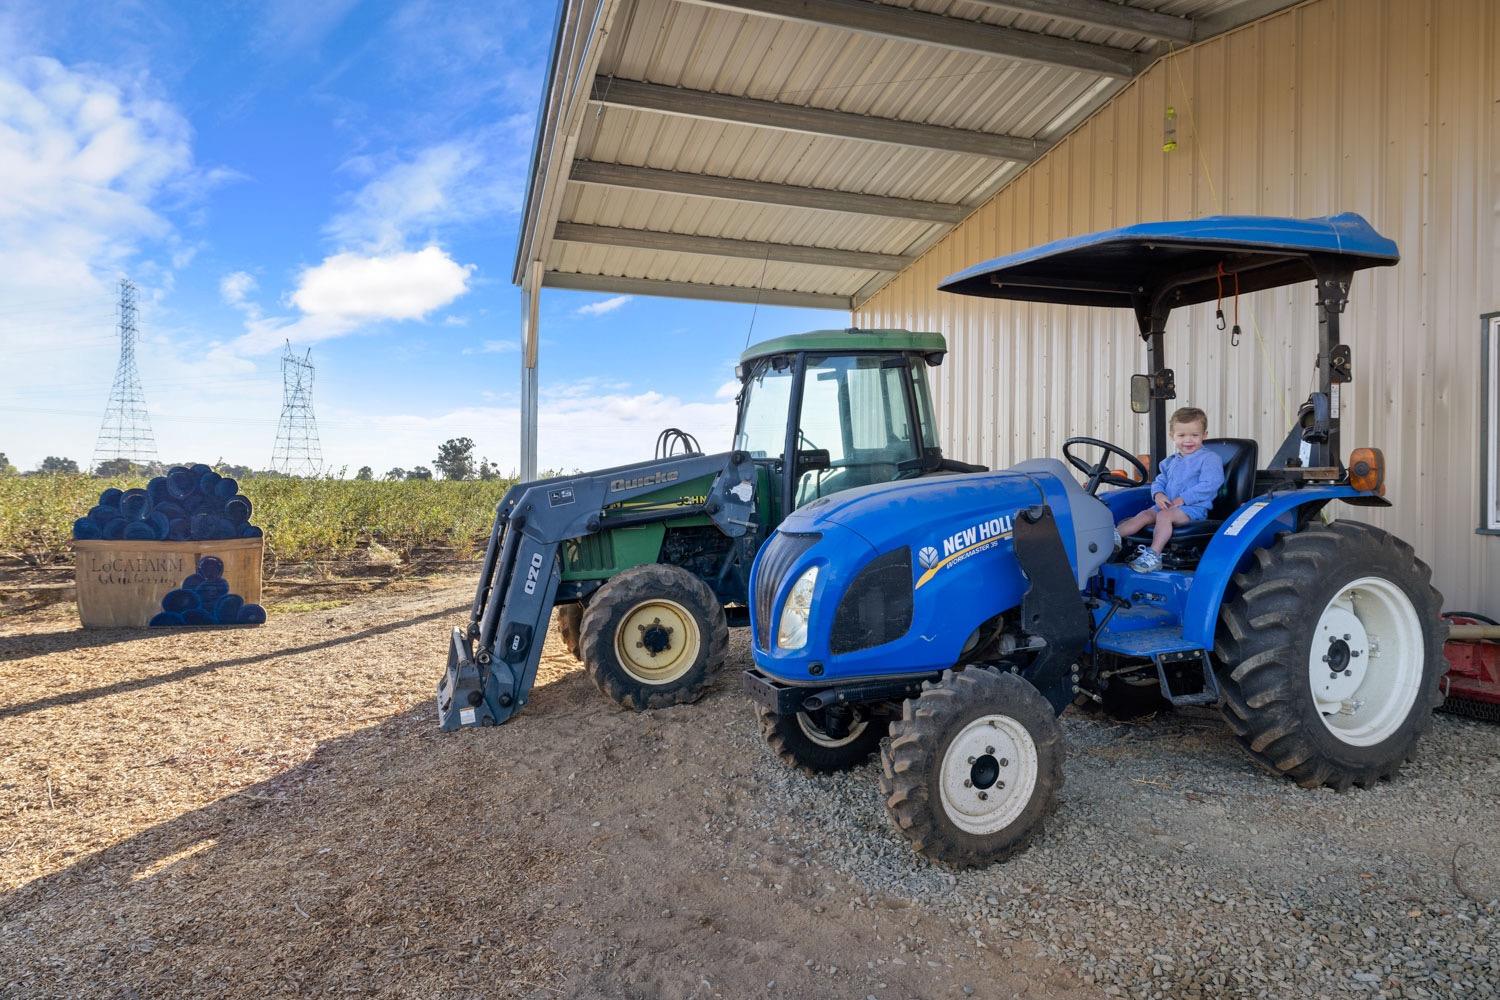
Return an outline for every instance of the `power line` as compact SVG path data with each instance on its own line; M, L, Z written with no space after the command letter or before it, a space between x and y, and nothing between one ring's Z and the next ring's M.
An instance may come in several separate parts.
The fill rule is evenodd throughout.
M157 450L146 409L135 357L135 343L138 335L137 322L136 286L128 279L120 279L119 325L120 353L116 374L90 466L95 469L103 460L124 459L136 464L146 464L156 462Z
M311 392L315 369L310 360L310 349L302 359L294 355L288 340L282 360L283 386L283 407L279 423L272 461L272 470L295 476L316 476L321 474L323 465L320 444L312 404Z

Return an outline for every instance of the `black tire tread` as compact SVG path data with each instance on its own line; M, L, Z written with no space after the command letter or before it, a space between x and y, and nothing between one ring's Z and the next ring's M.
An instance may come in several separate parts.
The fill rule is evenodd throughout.
M665 564L649 564L631 568L614 576L594 594L583 614L579 645L585 670L602 693L620 706L639 712L693 702L704 696L728 651L728 628L722 604L704 581L683 568ZM615 661L610 624L619 612L650 598L669 598L687 607L700 609L699 624L703 645L702 664L689 670L680 681L658 687L643 685L628 676Z
M762 735L771 751L787 766L809 775L833 773L849 770L861 765L878 749L888 730L889 722L879 716L867 720L867 729L853 742L844 747L834 748L822 747L805 738L794 715L782 715L763 708L757 711Z
M1447 629L1438 616L1442 598L1431 584L1431 571L1407 543L1370 524L1340 520L1283 535L1274 545L1255 551L1252 567L1234 577L1234 595L1223 603L1214 655L1221 666L1222 712L1237 740L1258 763L1309 788L1326 785L1342 792L1352 785L1364 787L1396 775L1403 763L1413 758L1417 742L1430 725L1433 711L1440 703L1441 647ZM1373 563L1408 568L1412 598L1424 627L1429 662L1414 710L1415 723L1398 732L1400 743L1381 761L1361 764L1329 754L1325 740L1314 740L1298 700L1311 695L1305 688L1305 653L1299 650L1300 628L1311 627L1308 594L1338 566Z
M890 736L882 745L879 787L895 824L917 852L934 861L962 868L1000 863L1026 850L1043 834L1046 817L1055 809L1057 794L1063 785L1063 736L1051 708L1034 688L1017 676L980 668L945 671L938 681L926 681L918 698L904 700L902 718L891 723ZM1032 709L1044 733L1037 743L1039 770L1034 802L1041 801L1038 817L1009 844L980 849L961 840L962 832L948 829L938 816L942 804L930 801L930 763L943 734L974 704L998 701L1018 710ZM1020 701L1031 703L1018 708Z
M556 606L555 611L559 636L566 650L576 659L582 660L580 652L581 625L584 605L576 603Z

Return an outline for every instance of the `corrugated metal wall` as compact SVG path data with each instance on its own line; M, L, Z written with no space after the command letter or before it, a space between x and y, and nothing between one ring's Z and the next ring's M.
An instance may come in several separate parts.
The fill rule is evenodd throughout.
M1358 274L1342 329L1356 360L1342 438L1347 446L1380 445L1388 456L1392 509L1367 516L1410 541L1433 566L1447 605L1500 615L1500 537L1479 535L1480 314L1500 309L1500 9L1494 0L1318 0L1179 53L1157 64L855 313L860 326L935 329L947 334L952 352L935 379L946 452L998 468L1030 456L1057 454L1064 437L1084 433L1147 451L1145 420L1128 410L1128 376L1144 368L1145 354L1129 317L1107 311L1001 303L937 293L940 278L980 260L1066 236L1135 222L1225 213L1309 216L1358 211L1402 248L1401 265ZM1243 297L1239 306L1246 337L1237 349L1215 328L1212 305L1177 314L1167 336L1168 363L1176 369L1179 405L1200 405L1212 415L1211 435L1255 437L1266 454L1280 442L1311 386L1316 327L1310 285ZM1177 110L1177 151L1162 152L1167 106Z

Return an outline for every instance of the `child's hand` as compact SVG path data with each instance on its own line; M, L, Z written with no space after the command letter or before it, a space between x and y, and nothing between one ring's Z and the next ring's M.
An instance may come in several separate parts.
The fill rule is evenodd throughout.
M1153 498L1156 506L1158 510L1166 510L1170 508L1172 504L1167 496L1163 493L1156 493Z
M1171 501L1170 506L1174 508L1181 507L1185 504L1184 498L1178 497Z

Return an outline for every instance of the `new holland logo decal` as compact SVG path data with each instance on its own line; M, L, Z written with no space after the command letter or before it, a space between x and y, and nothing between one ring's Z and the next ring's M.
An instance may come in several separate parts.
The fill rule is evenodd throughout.
M1002 515L975 524L953 533L942 540L940 548L933 546L925 546L918 551L918 563L926 571L918 578L914 589L919 589L944 569L997 546L1002 540L1010 537L1013 532L1013 517Z

